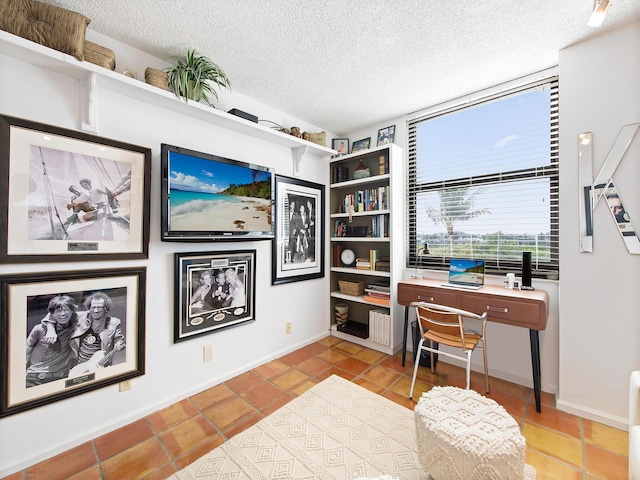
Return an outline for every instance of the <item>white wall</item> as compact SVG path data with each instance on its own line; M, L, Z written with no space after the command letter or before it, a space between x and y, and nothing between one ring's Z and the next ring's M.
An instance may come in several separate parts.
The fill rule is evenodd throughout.
M324 278L275 286L271 285L271 242L171 243L160 242L160 143L167 143L275 168L277 174L293 176L293 156L290 148L254 138L154 106L99 88L98 132L100 136L152 148L152 163L149 259L141 261L83 262L42 264L2 265L2 273L97 269L142 265L147 267L146 323L146 374L132 380L132 389L120 394L114 385L0 419L0 478L142 417L147 414L327 335L328 331L329 285ZM173 253L179 251L217 251L256 249L256 322L173 344L173 296L174 286ZM0 113L74 130L79 128L79 85L76 79L37 67L8 56L0 55L3 75L0 81ZM299 125L303 130L316 131L320 129L237 94L224 94L219 105L221 109L239 108L288 126ZM302 161L299 178L323 184L328 180L328 160L310 154ZM161 62L131 50L125 51L123 46L109 41L109 46L128 59L127 64L119 61L118 69L137 67L139 79L144 77L144 65L162 66ZM213 345L214 361L203 363L203 346ZM285 322L292 322L292 335L285 335Z
M640 256L628 254L605 202L601 202L594 214L594 253L580 253L578 248L579 228L578 135L584 132L593 132L594 178L623 126L640 122L640 23L636 23L560 51L560 218L561 222L560 361L559 368L560 386L558 406L567 411L621 428L627 429L629 374L640 366ZM640 134L637 134L613 178L638 232L640 225Z

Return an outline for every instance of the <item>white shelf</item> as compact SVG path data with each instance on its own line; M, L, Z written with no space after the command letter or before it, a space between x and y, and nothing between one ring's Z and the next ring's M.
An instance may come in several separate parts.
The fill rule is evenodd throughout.
M378 303L366 301L364 298L364 295L356 296L344 294L339 291L331 291L331 297L338 298L342 299L365 304L382 308L390 308L390 305L382 305Z
M354 212L349 215L349 213L334 213L330 215L330 218L344 218L353 217L374 216L379 215L390 214L390 210L368 210L370 211L358 212Z
M358 275L370 276L387 277L391 277L390 272L381 271L373 270L367 270L354 268L344 267L331 267L330 270L332 272L353 274Z
M362 242L366 243L381 242L389 242L391 238L387 237L331 237L329 241L336 242Z
M374 175L369 177L341 182L336 183L332 183L330 186L331 189L336 189L356 186L375 183L388 183L390 176L389 174L384 174L382 175ZM343 159L346 157L341 157L339 158Z
M336 153L335 150L292 136L197 102L179 100L173 93L87 62L81 62L71 56L30 41L4 31L0 31L0 53L80 80L82 86L81 101L83 113L80 128L97 134L96 115L97 103L93 100L97 85L126 96L148 103L247 135L292 148L294 155L294 160L298 162L308 153L319 155L325 157Z

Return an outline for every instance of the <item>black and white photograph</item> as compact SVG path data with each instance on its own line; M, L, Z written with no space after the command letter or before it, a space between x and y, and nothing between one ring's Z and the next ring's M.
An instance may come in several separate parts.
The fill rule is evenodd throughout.
M175 253L176 281L175 299L174 342L177 342L255 320L254 315L255 277L255 251L244 251L240 252L219 252Z
M324 224L323 220L324 186L301 180L283 176L276 176L276 204L277 208L276 223L276 239L274 243L274 262L272 283L276 284L318 278L324 276Z
M124 269L81 272L59 272L55 274L0 276L2 292L2 331L9 334L2 337L3 379L10 379L3 384L1 416L6 415L51 402L72 395L121 381L144 373L144 297L141 292L145 281L145 269Z
M0 209L0 220L11 218L6 236L0 236L0 261L7 263L46 261L60 261L62 255L67 260L86 260L88 256L100 259L146 258L148 249L149 197L150 149L127 144L90 135L0 115L0 139L10 147L2 151L9 155L0 162L0 181L9 181L0 191L5 208Z

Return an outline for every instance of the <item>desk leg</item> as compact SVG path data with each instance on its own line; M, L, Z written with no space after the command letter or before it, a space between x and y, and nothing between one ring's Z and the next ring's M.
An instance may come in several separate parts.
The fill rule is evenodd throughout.
M405 306L404 320L403 339L402 362L402 367L406 366L405 365L406 355L407 337L408 321L409 311L409 307Z
M530 338L531 352L532 366L536 411L541 414L541 404L540 400L541 388L540 355L539 342L539 334L538 330L530 329Z

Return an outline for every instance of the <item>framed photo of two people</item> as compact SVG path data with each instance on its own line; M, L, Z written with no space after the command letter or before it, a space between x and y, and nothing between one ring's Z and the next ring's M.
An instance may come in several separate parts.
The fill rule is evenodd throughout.
M7 227L0 235L0 263L22 263L103 260L146 259L148 255L151 155L150 149L88 134L16 118L0 115L0 225Z
M1 370L0 399L0 418L113 384L145 374L145 297L146 267L116 269L0 275L0 366Z

